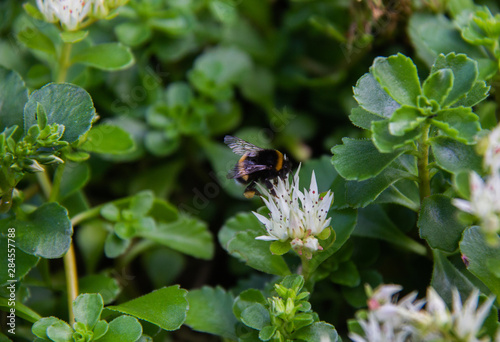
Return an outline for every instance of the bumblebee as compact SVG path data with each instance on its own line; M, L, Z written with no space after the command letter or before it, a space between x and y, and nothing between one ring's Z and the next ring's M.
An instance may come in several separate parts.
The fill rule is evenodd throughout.
M259 192L256 189L256 182L261 182L274 194L272 181L279 177L284 178L291 171L291 164L287 157L277 150L273 149L266 149L260 148L237 137L226 135L223 142L230 147L234 153L242 156L233 169L229 171L227 177L233 179L242 184L248 184L244 192L245 198L251 198Z

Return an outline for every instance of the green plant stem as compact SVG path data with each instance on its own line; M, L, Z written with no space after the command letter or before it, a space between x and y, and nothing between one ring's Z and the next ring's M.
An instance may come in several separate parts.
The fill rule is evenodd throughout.
M422 135L418 143L418 157L417 162L418 170L419 186L420 204L427 197L431 195L430 186L430 177L428 165L429 165L429 147L428 140L429 134L430 124L426 124L423 129Z
M73 226L75 226L79 224L84 221L94 218L100 215L100 210L106 205L112 203L118 206L126 203L131 200L134 196L127 196L129 197L122 198L118 200L102 204L82 212L74 216L71 220Z
M52 191L52 184L48 176L46 171L44 172L37 172L36 175L41 189L44 195L47 199L49 198Z
M309 280L310 274L310 265L309 263L310 259L308 259L303 253L300 257L301 261L301 265L302 265L300 274L304 277L305 282L307 282Z
M58 63L58 67L56 75L55 80L58 83L62 83L66 81L67 73L68 69L70 66L70 57L72 45L71 43L63 43L63 44L59 58Z
M79 291L78 288L78 278L75 253L73 243L72 241L68 250L64 256L64 262L65 274L67 290L67 295L69 314L69 320L71 325L73 325L75 321L72 304L78 295Z
M50 201L48 202L56 201L59 195L62 177L66 164L62 164L58 165L54 174L53 180L52 187L48 200Z

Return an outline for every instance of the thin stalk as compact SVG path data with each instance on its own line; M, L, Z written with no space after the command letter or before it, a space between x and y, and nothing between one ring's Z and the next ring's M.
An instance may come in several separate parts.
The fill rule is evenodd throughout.
M76 263L75 251L74 250L73 243L72 241L68 250L64 256L64 262L65 274L67 290L67 295L69 314L69 319L71 327L74 324L75 320L74 314L72 308L72 304L78 295L79 292L78 287L78 277Z
M59 195L62 177L66 164L62 164L58 165L54 174L52 186L52 190L51 190L49 198L48 197L49 202L51 202L56 201Z
M106 205L112 203L118 206L123 204L126 203L131 200L133 196L127 196L129 197L122 198L118 200L102 204L82 212L76 215L71 219L72 225L73 226L75 226L79 224L84 221L94 218L100 215L100 210Z
M418 157L417 162L418 170L419 186L420 202L422 203L423 199L431 195L430 186L429 161L429 146L428 142L429 134L430 124L426 124L423 129L423 133L418 143Z
M60 56L59 55L57 74L56 72L55 82L58 83L62 83L66 81L68 68L70 67L70 59L72 44L70 43L63 43Z
M46 171L42 172L37 172L36 175L41 189L44 195L47 199L50 197L52 190L52 184L48 176Z
M306 283L309 279L310 275L310 263L309 265L310 260L303 254L301 256L300 254L301 264L302 265L301 267L300 274L303 276Z

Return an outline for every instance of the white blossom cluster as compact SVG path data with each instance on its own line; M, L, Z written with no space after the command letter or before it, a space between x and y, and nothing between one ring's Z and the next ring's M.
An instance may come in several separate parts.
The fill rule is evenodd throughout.
M484 141L486 146L483 160L485 168L490 172L488 177L484 181L476 172L471 172L469 180L470 186L470 201L459 199L454 199L453 204L462 211L469 213L477 217L480 222L481 230L485 235L487 241L492 245L496 245L500 242L498 235L500 232L500 126L497 126L488 136Z
M367 318L357 320L364 332L364 336L354 333L348 335L355 342L425 342L430 341L465 342L487 342L492 340L487 336L481 337L483 323L487 316L494 301L494 297L488 298L482 305L478 306L479 290L473 290L467 300L463 304L457 289L452 289L452 310L450 311L442 299L432 287L428 288L426 299L416 300L417 294L414 292L397 301L394 295L401 291L402 287L398 285L382 285L376 289L368 301L368 307ZM496 337L495 342L500 342L500 331Z
M129 0L37 0L36 2L39 9L46 21L53 23L60 22L64 29L70 31L77 30L82 22L89 16L92 16L98 18L103 18L107 16L111 10L126 3Z
M254 212L254 215L265 225L268 235L260 236L257 239L269 241L277 240L282 241L290 240L291 247L299 253L304 255L310 258L313 252L322 249L318 241L317 236L322 233L324 229L328 227L331 219L326 217L333 199L333 194L330 190L322 197L318 191L316 178L313 170L312 174L310 186L309 190L300 191L299 186L298 169L291 183L288 176L285 180L278 178L277 182L273 188L274 194L269 190L259 185L259 189L262 195L263 200L270 212L269 218Z

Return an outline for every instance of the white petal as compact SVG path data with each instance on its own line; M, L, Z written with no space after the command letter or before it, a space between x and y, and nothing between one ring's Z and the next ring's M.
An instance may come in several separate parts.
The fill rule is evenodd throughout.
M273 236L263 235L264 236L259 236L254 239L258 240L269 241L274 241L279 240L278 238Z

